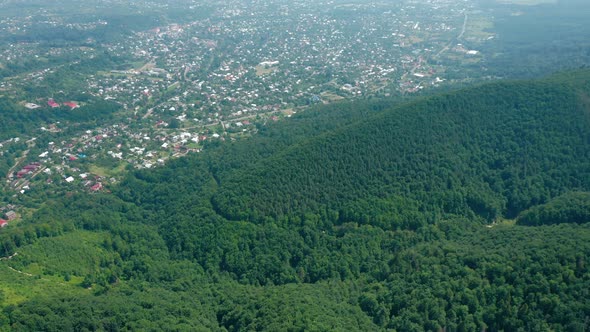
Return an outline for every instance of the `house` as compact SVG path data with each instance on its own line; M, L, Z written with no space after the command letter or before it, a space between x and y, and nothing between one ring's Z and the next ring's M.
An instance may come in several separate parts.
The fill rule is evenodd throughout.
M48 100L48 104L51 108L55 108L60 106L61 105L57 103L51 98Z
M27 109L32 110L42 107L38 105L33 103L26 103L25 106Z
M8 225L8 221L3 219L0 219L0 227L4 227Z
M17 173L17 178L22 178L30 173L30 171L26 170L22 170L18 172Z
M71 101L70 102L66 102L62 104L69 107L70 107L71 110L78 108L80 106L76 103Z
M102 190L102 185L99 181L99 183L97 183L91 187L91 190L95 192L100 190L101 188Z
M9 211L5 213L5 217L8 221L12 221L12 220L16 219L17 215L14 211L10 210L12 211Z
M30 164L23 167L23 170L31 171L35 171L39 166L39 165L35 163L36 164Z

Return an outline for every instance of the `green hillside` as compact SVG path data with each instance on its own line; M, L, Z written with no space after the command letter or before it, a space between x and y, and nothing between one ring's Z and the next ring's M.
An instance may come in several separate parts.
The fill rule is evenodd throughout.
M105 331L137 330L200 331L586 331L590 320L590 227L587 194L590 190L590 71L577 71L536 81L500 82L404 103L362 102L318 106L287 120L261 129L258 135L248 140L208 146L204 153L174 160L162 168L132 172L120 185L110 187L110 193L77 194L44 203L30 218L0 230L0 330Z
M529 225L533 226L547 224L570 223L585 223L590 221L590 192L569 192L551 200L545 204L535 206L530 209L525 211L519 215L517 222L523 225Z
M376 205L373 200L401 196L428 205L427 210L443 214L478 215L491 222L502 216L513 217L523 210L569 190L590 188L590 123L587 105L583 105L580 95L588 90L579 89L571 82L562 78L532 83L496 83L423 100L391 110L367 120L294 145L250 167L239 169L225 178L214 200L217 210L231 219L258 220L270 215L274 217L320 210L330 210L342 214L338 221L376 221L370 216L347 213L350 209L358 211L358 207ZM396 228L410 226L402 224L392 224Z

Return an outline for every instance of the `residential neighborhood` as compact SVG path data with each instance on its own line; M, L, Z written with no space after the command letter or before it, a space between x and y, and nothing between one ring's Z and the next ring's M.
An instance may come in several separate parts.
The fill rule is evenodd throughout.
M389 98L469 80L469 66L476 66L487 55L477 49L496 37L486 29L489 23L474 3L431 0L399 3L364 3L256 1L252 2L233 1L216 4L206 17L156 25L107 42L88 37L78 44L71 42L50 46L38 41L19 41L1 48L0 69L11 69L14 74L0 80L0 95L14 95L24 112L40 112L49 120L21 137L10 137L0 144L0 152L4 157L10 150L9 171L4 176L8 201L16 201L36 190L81 190L89 192L107 192L110 184L118 182L127 170L158 167L170 159L202 151L210 141L230 141L252 136L261 126L290 117L312 105L362 98ZM20 19L5 18L0 19L0 33L14 34L25 33L37 25L79 33L91 32L107 28L111 22L100 17L90 22L73 23L58 15L47 15L52 18L38 23L33 16ZM109 115L99 116L88 125L74 120L92 118L97 110ZM197 12L205 7L194 6L188 9Z

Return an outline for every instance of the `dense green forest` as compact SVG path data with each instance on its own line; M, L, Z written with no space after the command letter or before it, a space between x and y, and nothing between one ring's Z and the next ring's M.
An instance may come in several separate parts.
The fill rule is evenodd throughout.
M570 192L550 200L548 203L536 206L520 214L518 218L518 223L524 225L529 225L534 226L538 225L564 223L584 223L590 220L590 192Z
M435 214L429 220L433 222L442 215L453 214L482 217L491 222L502 216L513 217L523 210L574 188L590 189L589 141L590 137L588 115L578 102L578 90L568 84L557 85L552 82L491 84L464 91L433 97L394 109L352 126L341 128L313 139L305 140L251 166L228 173L213 200L216 209L230 219L246 219L258 221L270 215L275 217L321 210L331 211L337 222L379 223L380 213L394 213L396 205L413 205L399 200L414 200L417 206ZM410 219L387 215L387 223ZM405 228L410 225L378 224L382 227ZM361 211L371 211L378 215L363 215Z
M397 104L360 102L316 106L286 121L261 128L258 135L248 140L210 144L203 153L175 160L161 168L131 172L122 183L109 187L110 193L74 194L42 204L31 216L0 231L0 298L2 305L0 324L4 330L108 331L133 330L205 331L379 331L587 331L590 327L590 203L590 71L577 71L535 81L500 82Z

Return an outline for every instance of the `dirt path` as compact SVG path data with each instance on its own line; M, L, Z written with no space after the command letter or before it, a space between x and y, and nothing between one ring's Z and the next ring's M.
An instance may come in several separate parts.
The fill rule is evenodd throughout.
M148 112L142 117L142 119L146 119L148 117L152 115L154 108L150 108L149 110L148 108Z
M9 269L20 274L27 275L25 276L33 277L33 275L29 273L23 272L15 269L9 266L7 266Z
M18 255L18 252L16 252L10 256L5 257L1 257L0 260L9 260Z

